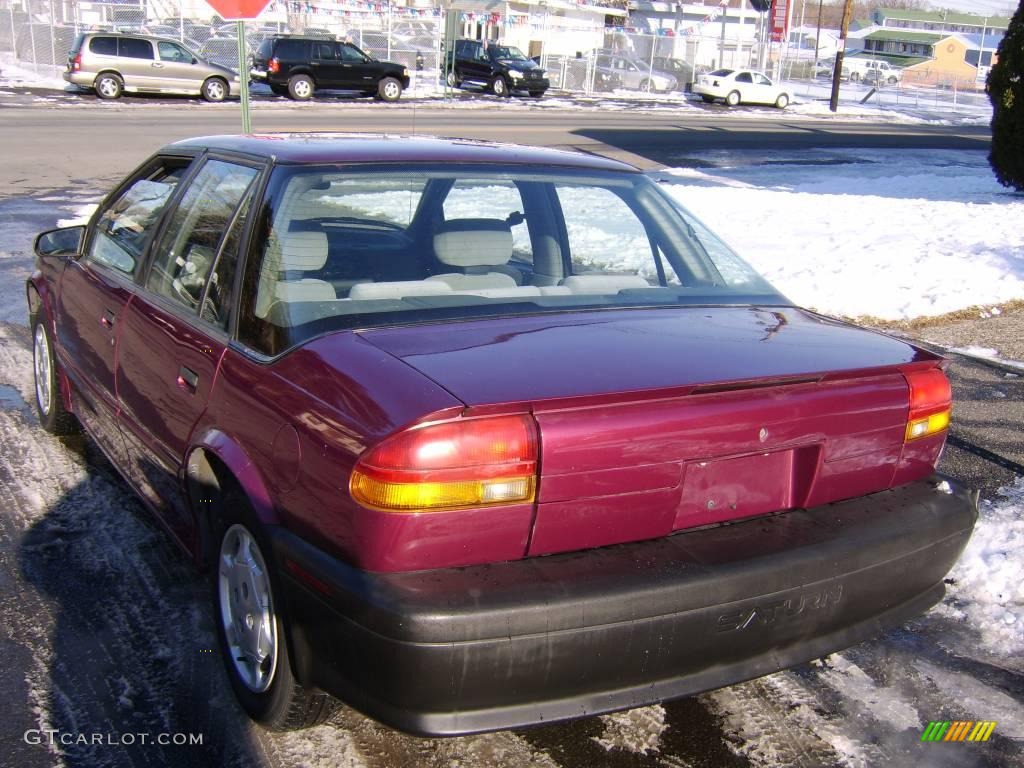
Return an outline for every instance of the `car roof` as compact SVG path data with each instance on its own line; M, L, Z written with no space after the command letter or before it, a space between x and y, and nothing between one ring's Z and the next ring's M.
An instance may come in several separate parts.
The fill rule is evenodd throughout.
M508 165L551 166L589 170L639 173L637 169L627 164L595 155L519 145L467 139L374 134L312 133L268 133L244 135L221 135L191 138L171 144L169 148L218 150L268 158L281 163L387 163L402 164L415 163L434 164L457 163Z

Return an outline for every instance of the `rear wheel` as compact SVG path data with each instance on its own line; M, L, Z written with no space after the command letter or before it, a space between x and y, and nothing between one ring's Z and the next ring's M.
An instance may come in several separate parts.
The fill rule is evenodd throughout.
M494 94L499 97L508 97L510 94L508 87L502 75L498 75L493 80L491 84L491 89Z
M215 77L211 77L204 82L201 90L202 96L206 101L213 102L221 102L225 100L228 94L228 85L223 79Z
M449 71L446 76L446 82L449 87L456 88L460 86L461 82L456 75L454 71Z
M732 91L727 95L725 99L725 103L730 107L738 105L740 102L741 97L739 91Z
M897 84L898 80L895 76L890 76L887 80L888 85L893 85Z
M220 649L231 685L240 704L253 719L272 730L293 730L310 727L326 720L338 704L327 694L308 690L295 680L290 664L285 626L280 610L281 604L275 589L276 575L266 553L270 552L257 524L239 511L245 506L235 499L226 510L216 566L213 570L215 618Z
M119 76L113 73L103 73L98 76L94 82L94 88L98 98L111 100L119 98L123 92L123 81Z
M714 102L714 97L709 95L702 95L701 97L704 102L709 104Z
M41 425L48 433L59 435L68 435L78 431L78 424L73 415L65 410L59 385L58 372L50 332L41 318L32 317L33 335L33 364L36 408Z
M777 98L775 102L775 107L780 109L784 109L788 106L789 102L789 98L787 94L780 94Z
M312 78L307 75L299 74L291 77L288 82L288 93L291 98L295 100L309 100L313 95L315 88Z
M850 81L855 83L860 81L861 77L859 73L855 72L852 72L850 76Z
M545 91L531 91L530 90L529 95L534 98L540 98L544 96Z
M394 102L398 100L402 93L402 85L395 77L385 77L380 82L378 86L378 96L383 100L389 102Z

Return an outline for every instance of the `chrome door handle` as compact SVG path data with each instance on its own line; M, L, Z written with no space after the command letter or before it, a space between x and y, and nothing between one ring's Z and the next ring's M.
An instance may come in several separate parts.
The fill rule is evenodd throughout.
M100 319L100 324L109 330L112 330L114 325L115 320L115 316L113 312L106 310L103 315Z
M163 64L158 62L151 63L151 67L156 68L161 68L164 66Z

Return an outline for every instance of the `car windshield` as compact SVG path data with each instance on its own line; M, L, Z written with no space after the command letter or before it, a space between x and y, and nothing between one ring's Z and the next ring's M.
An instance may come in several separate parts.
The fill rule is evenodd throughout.
M471 166L411 170L378 167L357 171L335 167L280 166L272 176L245 276L239 331L240 340L267 355L276 355L311 337L334 330L530 313L580 311L602 307L742 304L785 305L789 303L698 220L643 174L523 167L512 169Z
M512 46L490 46L488 49L492 57L497 60L524 61L529 59L517 48Z

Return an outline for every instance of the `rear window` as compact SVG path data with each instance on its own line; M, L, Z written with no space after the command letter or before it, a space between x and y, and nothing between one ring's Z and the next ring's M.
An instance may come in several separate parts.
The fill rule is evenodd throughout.
M117 38L111 37L95 37L90 40L89 47L90 52L94 54L100 55L117 56Z
M727 69L719 69L708 73L712 76L717 77L724 77L730 75L735 70Z
M146 59L154 59L152 44L147 40L132 38L121 38L118 42L118 55L129 58Z
M261 42L257 51L258 56L263 59L268 59L272 56L273 44L273 38L266 38Z
M280 166L274 171L244 275L239 328L239 339L265 354L276 355L314 336L334 330L517 314L584 310L602 307L789 303L722 242L643 174L599 173L541 168L493 169L474 167L411 170L378 168L363 170Z

